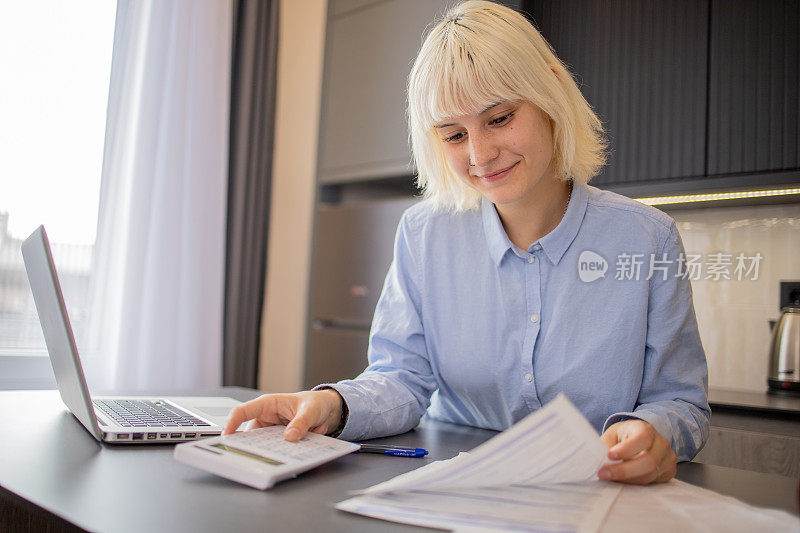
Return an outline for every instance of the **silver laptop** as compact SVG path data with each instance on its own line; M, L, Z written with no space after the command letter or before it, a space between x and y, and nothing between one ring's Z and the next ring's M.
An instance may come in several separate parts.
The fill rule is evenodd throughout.
M144 444L186 441L219 435L232 408L240 404L237 400L225 397L91 397L86 383L56 271L48 239L43 226L39 226L22 244L22 252L27 273L61 398L72 413L96 439L104 442L122 444Z

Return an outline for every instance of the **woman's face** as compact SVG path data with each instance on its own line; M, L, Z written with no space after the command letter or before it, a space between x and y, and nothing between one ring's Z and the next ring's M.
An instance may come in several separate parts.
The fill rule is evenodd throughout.
M549 118L537 106L529 102L513 102L505 101L494 105L479 113L446 119L435 127L448 163L457 176L496 205L497 209L532 206L537 195L542 194L551 187L555 179L550 167L553 153L553 140Z

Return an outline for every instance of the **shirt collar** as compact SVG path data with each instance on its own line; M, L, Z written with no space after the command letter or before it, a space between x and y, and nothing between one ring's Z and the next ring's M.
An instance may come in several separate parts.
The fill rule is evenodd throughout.
M575 238L579 230L585 214L588 200L588 186L584 184L575 184L572 193L565 215L555 229L537 241L553 264L557 264ZM499 266L506 253L515 247L507 235L494 205L484 197L481 204L483 224L487 244L490 255L495 264ZM527 249L530 253L535 242Z

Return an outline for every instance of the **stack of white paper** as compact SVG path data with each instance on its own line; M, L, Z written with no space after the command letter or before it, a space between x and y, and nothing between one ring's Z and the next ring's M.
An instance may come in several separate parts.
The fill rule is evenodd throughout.
M449 460L436 462L362 491L361 495L337 504L337 509L391 521L458 531L622 531L645 530L651 533L682 531L800 531L800 519L785 512L755 508L728 497L675 480L665 484L637 487L599 481L595 474L607 460L607 447L582 415L566 397L560 395L554 401L470 452L461 454Z
M596 472L607 460L607 448L587 421L565 396L561 395L549 404L473 450L446 461L437 462L362 491L362 495L340 503L337 509L397 522L455 530L570 531L597 531L620 489L619 485L597 481Z
M754 507L733 498L674 479L667 483L645 486L625 485L602 526L602 532L632 531L645 530L649 533L658 533L723 531L727 533L776 532L800 532L800 518L784 511Z

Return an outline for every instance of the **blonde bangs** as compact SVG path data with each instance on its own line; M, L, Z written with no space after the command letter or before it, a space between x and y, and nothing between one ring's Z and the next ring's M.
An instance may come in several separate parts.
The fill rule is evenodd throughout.
M606 159L606 145L601 124L580 92L571 75L536 29L521 15L506 7L486 1L467 1L455 7L430 31L421 48L409 76L408 95L408 117L411 146L418 173L417 182L425 198L431 199L434 205L457 210L476 208L480 205L480 194L459 179L449 166L433 127L454 118L479 113L495 104L506 101L529 101L549 116L553 130L555 148L554 159L559 177L584 184L601 169Z
M438 33L438 39L434 38L421 50L416 63L426 67L413 70L409 96L421 104L416 108L418 124L427 130L447 119L479 112L502 101L524 99L518 89L520 82L517 69L503 68L513 64L512 54L504 54L500 61L494 61L485 53L481 53L479 49L500 51L505 43L501 39L482 38L472 30L454 20L445 20L432 31L431 37Z

